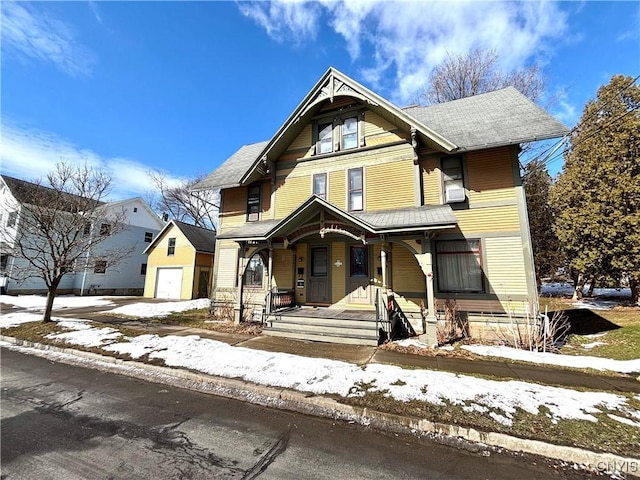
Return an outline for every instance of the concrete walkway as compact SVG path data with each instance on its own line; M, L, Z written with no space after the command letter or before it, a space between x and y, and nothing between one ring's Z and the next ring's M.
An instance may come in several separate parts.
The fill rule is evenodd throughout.
M94 309L91 314L77 310L68 309L55 313L59 316L73 316L110 324L115 324L149 334L197 335L203 338L208 338L232 345L259 350L288 353L302 356L332 359L362 365L370 363L392 364L400 367L447 371L452 373L481 375L575 388L636 393L640 393L640 382L633 375L605 375L565 369L561 367L541 366L533 364L518 363L508 360L491 360L477 359L471 360L442 356L425 356L381 349L377 347L339 344L308 341L269 336L227 333L140 320L131 320L102 315Z

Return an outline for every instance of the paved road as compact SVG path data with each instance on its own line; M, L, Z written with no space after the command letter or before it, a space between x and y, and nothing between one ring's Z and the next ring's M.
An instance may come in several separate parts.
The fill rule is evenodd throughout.
M193 479L217 478L312 479L408 478L425 479L525 479L586 478L583 473L557 467L540 458L500 453L481 449L475 451L461 450L422 439L377 433L361 427L251 405L235 401L64 364L2 348L0 359L2 371L1 438L2 479Z

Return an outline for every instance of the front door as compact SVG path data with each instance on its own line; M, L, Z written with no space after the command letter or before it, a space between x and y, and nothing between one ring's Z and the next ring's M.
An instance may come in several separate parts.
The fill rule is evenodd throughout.
M329 250L328 246L314 246L310 248L310 268L308 280L308 284L307 303L330 303L329 290L329 278L328 276L329 270L328 266L329 262Z
M371 304L371 297L369 255L369 249L364 245L353 245L349 247L349 299L350 303L363 304Z

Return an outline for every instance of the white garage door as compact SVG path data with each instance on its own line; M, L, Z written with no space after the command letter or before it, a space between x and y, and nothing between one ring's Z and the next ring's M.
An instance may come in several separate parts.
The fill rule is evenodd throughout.
M155 298L180 299L182 280L182 268L158 268L157 273Z

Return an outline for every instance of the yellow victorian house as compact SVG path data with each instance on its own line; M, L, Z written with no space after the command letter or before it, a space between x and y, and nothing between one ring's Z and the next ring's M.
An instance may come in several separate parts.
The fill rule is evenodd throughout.
M221 190L221 203L214 265L213 306L233 303L236 319L263 317L265 334L317 340L375 344L387 338L417 334L435 342L435 327L442 301L452 297L472 329L491 319L526 316L536 311L537 297L526 205L518 161L521 143L563 136L568 130L512 87L435 106L400 108L331 67L319 80L269 141L244 145L195 188Z
M211 292L211 284L216 236L215 231L173 220L169 222L151 242L144 252L148 255L144 293L144 297L151 298L182 299L207 298Z

